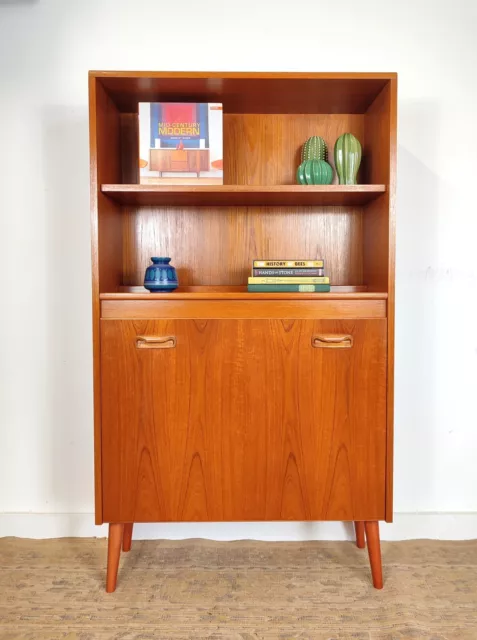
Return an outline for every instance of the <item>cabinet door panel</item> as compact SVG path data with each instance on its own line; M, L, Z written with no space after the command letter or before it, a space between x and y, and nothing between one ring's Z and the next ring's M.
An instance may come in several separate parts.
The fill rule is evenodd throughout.
M384 519L385 504L386 396L386 320L139 320L101 320L103 517L105 521L335 520ZM137 343L137 336L147 336L147 343Z

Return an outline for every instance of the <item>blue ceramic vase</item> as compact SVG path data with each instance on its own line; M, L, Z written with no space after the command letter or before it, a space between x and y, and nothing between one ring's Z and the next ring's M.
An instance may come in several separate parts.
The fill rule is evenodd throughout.
M177 274L175 268L169 264L172 258L168 257L152 257L151 260L153 264L147 267L145 274L144 285L145 288L152 292L167 292L175 290L178 286Z

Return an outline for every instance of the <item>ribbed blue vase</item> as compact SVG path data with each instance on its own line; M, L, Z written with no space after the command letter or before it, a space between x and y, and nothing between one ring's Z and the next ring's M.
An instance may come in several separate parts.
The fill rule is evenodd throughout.
M178 286L178 280L175 268L170 264L171 258L169 257L152 257L151 260L153 264L148 266L145 273L144 284L145 288L152 292L167 292L175 290Z

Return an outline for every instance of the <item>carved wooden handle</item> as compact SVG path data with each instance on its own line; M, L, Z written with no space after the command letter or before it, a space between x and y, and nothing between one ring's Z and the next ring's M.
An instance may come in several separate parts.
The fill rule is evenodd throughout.
M142 335L140 336L136 336L136 347L140 349L161 349L172 348L176 347L176 336L150 336Z
M312 346L316 348L351 348L353 345L353 336L346 334L317 334L312 337Z

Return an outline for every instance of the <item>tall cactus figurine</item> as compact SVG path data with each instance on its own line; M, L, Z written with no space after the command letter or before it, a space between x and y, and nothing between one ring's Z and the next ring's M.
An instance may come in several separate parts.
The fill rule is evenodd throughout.
M357 175L361 160L362 154L361 144L357 138L352 133L345 133L338 138L335 144L334 150L335 166L339 179L339 184L344 185L353 185L357 184Z
M322 137L318 136L312 136L305 142L302 148L301 159L302 162L315 159L320 160L327 160L328 151L326 143Z

